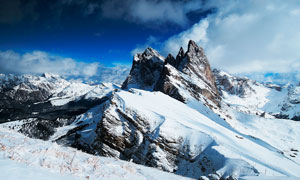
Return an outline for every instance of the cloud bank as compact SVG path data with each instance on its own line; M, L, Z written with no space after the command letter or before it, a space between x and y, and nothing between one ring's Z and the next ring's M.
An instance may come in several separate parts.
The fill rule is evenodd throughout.
M163 43L161 50L163 52L170 52L176 54L180 46L186 48L188 40L192 39L205 48L208 57L213 67L219 68L227 71L231 73L240 74L262 72L274 72L278 73L299 72L300 68L300 12L300 1L294 0L288 0L284 1L276 0L271 1L265 0L246 0L240 1L230 0L226 1L216 0L207 1L203 8L217 8L216 13L210 15L193 26L189 29L181 33L170 38Z
M94 83L108 82L120 84L124 81L127 76L131 67L122 65L116 65L113 67L107 67L100 64L96 62L92 63L79 62L71 58L66 58L52 55L48 53L40 51L34 51L29 53L21 54L10 50L8 51L0 51L0 73L9 74L32 74L39 75L48 72L60 75L68 79L80 80L86 82L96 84Z
M0 51L0 73L25 74L41 74L45 72L49 72L65 76L71 76L82 75L86 77L94 76L97 72L99 63L88 63L78 62L71 58L67 58L56 56L51 55L45 52L39 51L35 51L28 53L22 54L9 50L11 51Z

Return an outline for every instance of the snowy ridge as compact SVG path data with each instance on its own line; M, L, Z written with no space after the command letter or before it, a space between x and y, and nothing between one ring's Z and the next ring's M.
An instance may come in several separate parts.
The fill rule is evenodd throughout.
M98 142L102 136L109 137L112 144L108 146L101 145L105 152L110 152L110 156L121 158L124 152L132 152L131 158L134 162L143 163L148 158L154 158L153 164L145 164L161 169L181 175L194 178L205 176L212 178L237 178L245 176L283 176L292 177L299 176L300 158L297 154L300 144L298 140L300 134L298 130L300 126L297 122L282 120L275 122L270 119L245 114L236 112L231 114L234 118L226 123L219 116L215 115L210 111L203 111L208 107L204 106L201 109L191 106L192 108L160 92L150 92L131 88L131 92L123 91L116 92L112 97L111 104L106 104L106 109L103 111L101 106L95 108L83 116L79 116L80 121L79 126L83 125L90 121L88 126L76 132L81 134L80 143L87 143L96 150L100 150ZM121 146L121 139L132 135L128 135L128 122L123 118L125 113L128 118L132 119L138 124L147 123L143 126L136 125L141 129L134 130L133 135L137 138L134 142L134 149L128 149L123 152L118 150ZM183 154L176 157L178 164L172 160L170 152L178 152ZM141 151L146 151L147 148L152 150L141 155L145 160L139 161ZM280 132L276 133L276 128L284 127ZM102 120L98 117L102 115L102 111L105 115ZM104 127L108 129L108 132L98 132L104 131ZM159 144L165 142L173 142L169 144ZM116 149L111 148L115 142ZM165 148L171 148L166 151Z
M183 104L168 98L166 95L159 93L153 94L148 92L138 91L139 97L137 97L130 93L122 91L123 92L118 93L119 97L123 99L123 102L127 102L126 107L130 107L142 111L144 115L149 116L154 120L156 119L160 121L160 117L164 117L163 123L159 126L160 133L170 138L175 138L184 137L193 139L188 140L190 147L196 147L200 144L205 147L205 141L209 142L213 139L217 143L214 149L220 152L228 158L239 159L241 158L253 165L262 173L264 172L265 168L269 171L269 175L285 175L289 176L292 175L300 176L297 172L299 168L299 164L292 161L286 158L277 152L270 152L268 148L260 145L261 144L239 133L233 131L228 128L223 127L194 110L188 108ZM297 129L298 129L300 125L299 125L294 128L296 134L292 134L298 137ZM280 168L276 167L278 166L276 159L280 161L282 165ZM167 102L158 107L156 102ZM243 153L246 148L248 150L247 155ZM173 129L181 130L174 133ZM198 135L200 142L195 139ZM244 166L238 163L238 167L242 167ZM196 153L191 149L192 154ZM227 174L234 174L233 171ZM187 127L187 131L182 127ZM197 131L202 133L197 135ZM196 130L194 134L192 130ZM287 136L287 140L291 138ZM298 147L295 143L294 147ZM295 139L294 143L298 142ZM283 165L286 163L290 165Z

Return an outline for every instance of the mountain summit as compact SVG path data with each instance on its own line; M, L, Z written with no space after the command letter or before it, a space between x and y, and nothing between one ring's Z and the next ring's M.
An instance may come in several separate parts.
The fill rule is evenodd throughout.
M207 58L204 52L203 48L197 46L197 44L190 39L187 52L185 52L181 47L175 59L170 53L165 60L157 51L156 51L151 48L147 48L142 54L138 54L134 56L132 68L129 75L123 84L122 89L138 88L139 89L159 91L169 95L174 98L183 102L186 102L189 98L191 96L199 100L203 96L214 103L215 105L219 105L219 94L215 82L214 76Z
M147 48L142 54L136 54L134 57L131 70L129 75L126 79L122 85L122 89L126 89L135 88L141 89L152 90L158 79L164 63L164 57L160 55L157 51L151 48Z

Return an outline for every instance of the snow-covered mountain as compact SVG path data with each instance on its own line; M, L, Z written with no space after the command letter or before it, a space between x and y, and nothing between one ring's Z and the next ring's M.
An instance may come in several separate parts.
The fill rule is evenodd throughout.
M23 120L22 127L19 127L19 130L29 136L44 139L48 139L50 135L54 132L57 127L68 124L73 121L76 116L85 112L96 105L103 103L106 99L106 95L110 93L114 89L119 88L115 85L111 84L101 84L93 86L77 82L72 82L61 78L60 76L46 73L42 76L37 76L25 75L21 76L7 75L0 75L0 123L18 120Z
M255 114L267 117L271 117L273 116L277 118L290 119L298 121L300 120L300 84L296 85L289 84L283 85L269 84L271 83L263 84L249 79L245 77L236 77L228 74L228 73L218 70L214 70L215 75L219 90L223 97L223 101L229 104L232 108L237 109L246 113Z
M299 179L300 175L300 130L299 118L300 86L290 85L281 86L273 84L262 84L244 77L236 77L219 70L212 70L203 49L190 40L186 53L181 47L176 57L169 55L165 58L152 48L147 48L144 53L135 55L130 73L121 86L111 84L91 85L67 81L58 76L47 74L41 77L33 76L12 76L2 75L0 82L1 104L0 102L1 131L15 135L12 131L2 129L11 128L32 137L48 140L48 147L53 142L89 153L89 157L104 156L132 162L180 175L173 178L186 177L196 179ZM133 165L134 171L141 166ZM25 158L22 153L19 158ZM162 175L156 177L162 180ZM86 164L87 170L91 166Z

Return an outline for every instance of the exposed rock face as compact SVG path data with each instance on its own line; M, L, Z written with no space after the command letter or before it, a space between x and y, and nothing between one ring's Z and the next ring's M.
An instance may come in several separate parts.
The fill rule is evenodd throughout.
M160 91L180 101L185 102L191 97L192 97L200 101L204 98L210 100L215 105L219 106L219 95L216 86L214 76L207 58L204 52L203 48L197 46L195 42L191 40L188 45L188 49L186 53L181 47L176 58L169 54L165 60L154 50L148 47L143 54L137 54L134 58L132 68L128 77L122 85L122 89L138 88L139 89ZM189 92L187 94L183 92Z
M208 154L204 153L199 157L198 157L187 149L183 150L184 146L185 137L179 138L164 135L159 128L160 125L153 127L150 119L142 116L141 112L131 109L121 102L123 101L117 95L112 97L112 98L104 110L102 120L98 125L96 132L99 133L93 144L94 153L106 156L114 157L126 160L132 160L137 163L152 167L155 167L162 170L175 173L177 171L181 173L183 171L187 172L192 171L197 171L197 169L205 169L205 172L198 172L198 176L208 173L212 173L215 171L212 162L206 162ZM182 163L193 164L194 168L188 167L180 167ZM118 132L118 128L123 130Z
M213 74L209 63L203 49L197 46L195 42L191 40L188 45L188 49L185 54L182 48L180 49L176 59L170 54L165 61L165 65L159 80L154 90L158 90L175 98L181 101L185 101L188 97L182 93L180 95L180 91L188 91L190 95L198 100L201 100L200 96L203 96L211 101L217 105L219 105L219 95L216 87L214 75ZM170 67L168 64L172 65L174 68Z
M215 82L215 78L212 72L210 65L202 47L198 47L196 43L195 42L191 40L188 45L188 49L186 53L183 55L183 53L182 48L179 52L176 58L179 63L179 67L178 65L177 69L190 76L193 74L197 77L201 79L210 86L212 90L217 94L217 90Z
M122 89L126 89L135 88L141 89L152 90L158 79L162 70L164 62L164 58L160 55L159 56L158 52L151 48L147 48L142 54L138 54L134 56L134 58L131 70L129 75L122 85Z
M216 78L216 82L219 89L219 92L222 93L222 91L225 91L232 95L236 95L240 97L246 97L250 95L252 93L256 93L254 89L252 84L257 85L258 85L257 82L251 80L245 77L240 77L232 76L222 71L215 69L214 68L213 72Z
M286 87L287 89L287 96L285 100L283 101L281 109L282 110L279 114L275 115L278 117L300 121L300 113L298 110L300 107L300 86L291 85Z

